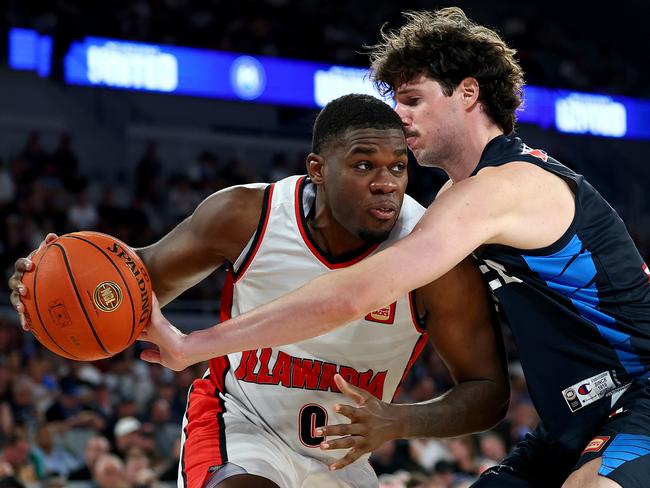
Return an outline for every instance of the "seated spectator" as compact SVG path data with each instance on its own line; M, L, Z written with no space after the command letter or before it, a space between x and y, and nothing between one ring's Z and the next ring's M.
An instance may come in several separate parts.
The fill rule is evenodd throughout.
M0 463L0 488L25 488L25 486L14 476L14 472L12 466L8 462L2 461Z
M97 461L93 470L93 479L95 483L94 488L133 488L132 484L127 481L124 464L120 458L113 454L103 454Z
M141 422L133 416L120 418L115 424L113 432L115 445L117 452L124 456L125 456L131 447L140 447L142 443L140 434Z
M38 429L36 436L36 444L33 448L34 454L37 458L40 469L40 478L55 475L67 477L70 472L78 468L81 464L81 460L77 458L70 452L56 445L51 425L47 424L42 424Z
M37 477L37 468L35 460L31 453L30 446L24 433L16 429L9 439L2 452L1 457L2 465L9 465L13 474L17 480L24 484L28 484L36 481Z
M75 196L75 200L72 206L68 208L67 217L67 223L69 230L73 231L82 230L93 230L99 221L99 215L95 205L88 201L87 195L85 189L77 192Z
M94 467L98 459L103 455L109 453L110 449L110 443L105 437L96 435L88 439L84 449L84 465L69 474L69 480L91 480Z

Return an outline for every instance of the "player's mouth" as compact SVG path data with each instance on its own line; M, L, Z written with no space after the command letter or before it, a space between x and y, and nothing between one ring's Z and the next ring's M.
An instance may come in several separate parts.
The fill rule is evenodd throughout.
M382 206L380 207L373 207L369 209L370 214L374 217L379 220L386 221L394 219L398 211L392 206Z
M409 131L405 133L406 138L406 142L409 148L412 150L417 140L418 133L413 131Z
M409 148L412 149L413 149L414 146L417 139L415 136L410 136L406 138L406 142Z

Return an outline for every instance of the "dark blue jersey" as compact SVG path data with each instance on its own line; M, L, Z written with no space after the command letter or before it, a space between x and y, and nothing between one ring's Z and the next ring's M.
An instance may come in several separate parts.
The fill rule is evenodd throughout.
M650 274L619 216L605 200L584 178L539 150L532 150L518 138L501 136L492 140L486 147L474 174L487 166L498 166L515 161L527 162L555 174L568 183L575 195L575 215L569 228L557 242L543 249L523 250L497 245L484 245L475 252L497 303L502 318L509 324L516 342L532 399L544 423L553 436L566 447L584 446L599 423L609 415L612 404L632 381L646 381L650 376Z

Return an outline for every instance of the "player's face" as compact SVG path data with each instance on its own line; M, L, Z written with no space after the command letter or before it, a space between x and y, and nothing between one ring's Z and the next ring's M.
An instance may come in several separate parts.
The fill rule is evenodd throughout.
M323 185L329 208L335 220L349 232L365 241L376 242L386 239L398 218L408 180L407 171L407 148L403 132L397 129L353 129L346 132L342 138L329 144L329 148L323 155L325 159Z
M455 92L450 96L446 95L438 82L424 76L419 76L398 87L395 92L396 111L404 123L407 143L420 165L427 166L439 166L452 159L458 145L462 144L463 136L462 116L463 111Z

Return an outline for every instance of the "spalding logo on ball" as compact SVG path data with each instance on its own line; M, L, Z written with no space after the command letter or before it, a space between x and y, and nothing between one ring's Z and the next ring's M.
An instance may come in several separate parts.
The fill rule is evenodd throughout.
M46 347L57 354L75 360L88 361L109 357L122 351L132 344L141 332L149 323L151 316L152 291L149 275L139 256L128 246L116 238L98 232L77 232L61 236L32 256L34 271L23 275L23 281L29 291L22 299L25 309L25 319L35 337Z

